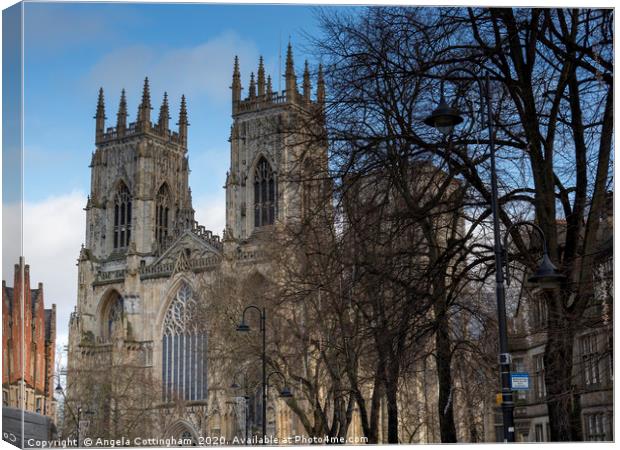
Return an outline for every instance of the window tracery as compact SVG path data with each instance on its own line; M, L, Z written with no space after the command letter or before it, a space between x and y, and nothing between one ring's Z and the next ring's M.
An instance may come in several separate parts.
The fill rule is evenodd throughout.
M129 245L131 232L132 201L130 192L126 185L122 183L115 196L114 203L114 216L113 239L114 249L120 249L125 248Z
M197 303L189 284L183 283L169 307L163 322L162 359L163 401L172 401L176 399L193 400L207 399L207 366L206 362L207 336L198 322L196 313Z
M275 219L276 203L276 188L275 175L268 161L262 156L256 166L254 176L254 187L255 227L259 227L267 225L273 224Z

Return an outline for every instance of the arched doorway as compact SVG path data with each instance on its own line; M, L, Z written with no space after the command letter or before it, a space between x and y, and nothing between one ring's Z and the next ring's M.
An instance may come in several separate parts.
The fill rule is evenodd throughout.
M179 420L173 424L165 435L165 438L170 439L175 439L176 442L174 446L198 446L198 434L194 428L192 424L185 420Z

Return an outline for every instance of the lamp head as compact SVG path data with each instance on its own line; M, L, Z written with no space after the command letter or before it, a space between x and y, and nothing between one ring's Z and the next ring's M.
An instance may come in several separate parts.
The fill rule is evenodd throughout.
M240 389L241 387L237 382L233 382L230 386L231 389Z
M293 396L293 395L288 386L283 386L285 387L281 390L280 395L281 398L292 398Z
M433 127L439 130L442 134L447 135L451 133L455 126L463 122L463 118L458 110L449 106L443 98L442 98L437 108L423 121L427 125Z
M63 389L61 385L59 384L61 383L58 383L55 389L56 394L61 395L63 393Z
M559 287L562 282L567 278L564 275L560 273L550 259L547 253L544 253L541 264L534 274L528 278L528 282L534 284L542 289L553 289Z
M250 331L250 327L243 321L237 326L236 330L239 332L248 332Z

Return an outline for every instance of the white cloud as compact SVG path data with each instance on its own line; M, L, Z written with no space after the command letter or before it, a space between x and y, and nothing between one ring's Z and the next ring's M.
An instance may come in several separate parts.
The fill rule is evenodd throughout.
M198 200L194 199L195 217L199 224L204 225L206 229L210 230L214 233L222 237L222 233L225 227L225 195L224 190L220 193L202 196Z
M85 216L83 208L86 203L86 196L79 191L64 195L51 197L39 202L24 202L23 207L23 252L26 262L30 267L30 276L31 286L35 288L40 281L44 286L44 300L47 309L54 302L57 306L57 342L64 345L67 341L69 316L77 300L77 269L76 264L85 229ZM13 238L5 231L3 237L3 277L9 285L13 286L13 265L18 262L16 256L20 254L20 241L19 236ZM13 231L18 230L19 224L18 217L20 204L11 204L3 207L4 229L8 224Z
M231 81L234 54L249 66L256 66L258 59L258 51L254 42L242 38L234 32L226 32L207 41L192 47L167 49L142 45L121 48L108 53L94 65L88 73L86 81L89 89L93 91L100 86L114 98L118 98L121 88L128 88L128 96L138 101L141 94L141 84L144 76L149 76L154 94L167 90L173 100L182 93L188 96L207 95L211 101L222 102L230 100L229 86ZM157 104L155 97L153 101Z

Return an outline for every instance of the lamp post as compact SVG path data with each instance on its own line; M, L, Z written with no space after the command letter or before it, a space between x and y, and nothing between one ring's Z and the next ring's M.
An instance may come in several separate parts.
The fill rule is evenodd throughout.
M88 409L85 412L82 407L83 406L78 406L77 411L75 415L69 406L66 401L66 396L64 403L71 413L71 414L76 420L77 447L80 447L80 432L82 413L89 417L94 415L94 413ZM64 395L64 391L61 385L59 380L57 385L54 391L59 395Z
M245 389L245 393L244 398L246 402L246 424L245 428L246 444L248 443L248 414L249 410L247 402L249 401L248 388L249 385L247 379L247 371L243 373L243 387L237 383L237 377L241 371L237 371L233 377L233 382L230 387L233 389ZM281 377L285 384L279 395L282 398L292 398L293 395L290 389L286 384L286 379L282 373L278 371L274 371L266 376L265 392L269 393L269 381L273 375L277 375ZM263 433L266 434L266 415L263 420Z
M262 445L266 445L266 410L268 386L268 378L275 374L278 374L284 378L284 376L279 372L273 372L267 375L266 370L266 312L265 308L261 309L253 304L245 308L242 314L241 322L236 329L239 332L248 332L251 330L250 326L246 323L245 318L246 312L251 309L255 310L259 313L260 321L260 330L262 334L262 352L261 356L262 362L262 432L263 438ZM280 395L281 397L286 398L292 397L290 390L285 386Z
M492 117L489 72L485 73L484 82L472 71L466 68L455 68L446 73L441 82L441 100L437 108L424 120L425 124L435 128L445 135L450 135L455 126L463 122L463 118L458 110L449 106L444 99L443 88L443 80L455 72L460 72L468 74L476 81L479 91L481 102L485 103L486 108L482 107L481 112L486 114L486 124L488 129L491 172L491 205L493 225L495 264L496 297L499 332L499 361L502 392L502 403L504 442L515 442L514 417L514 404L511 386L510 372L511 360L508 345L503 267L503 253L501 243L498 198L493 116ZM541 234L545 243L543 262L541 266L530 280L535 282L549 280L556 282L561 281L554 266L549 259L542 230L536 226L536 228ZM550 271L555 271L556 276L548 277Z
M267 376L266 381L266 392L269 393L269 381L272 376L277 375L284 381L284 386L280 392L278 397L286 399L294 397L290 389L286 384L286 379L282 373L278 371L273 371ZM263 422L263 426L266 431L267 418L265 414L265 416ZM266 414L266 407L264 410Z
M245 317L247 311L253 309L259 313L260 321L260 331L262 334L262 352L261 356L262 364L262 425L263 445L266 445L266 403L267 391L266 393L267 385L266 362L266 313L265 308L261 309L253 304L245 308L242 314L242 318L241 322L237 327L238 332L250 332L250 326L246 324Z
M567 278L561 274L551 260L548 253L548 248L545 235L539 225L529 221L521 221L513 223L505 232L503 244L503 250L507 249L507 242L512 230L522 226L530 226L535 230L541 239L543 256L541 264L533 275L528 278L528 282L536 285L543 289L553 289L563 282ZM506 276L506 284L510 286L509 261L509 255L506 250L505 256Z

